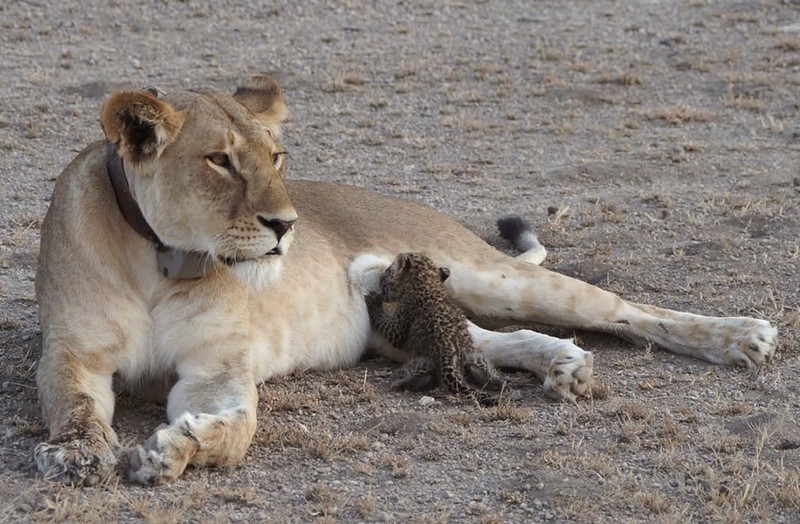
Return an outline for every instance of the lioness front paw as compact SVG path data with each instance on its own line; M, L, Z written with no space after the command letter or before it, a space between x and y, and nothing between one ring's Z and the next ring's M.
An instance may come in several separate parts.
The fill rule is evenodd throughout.
M761 365L772 360L777 344L777 329L768 322L764 320L745 318L731 318L727 335L730 339L730 343L723 349L723 359L726 364L743 366L748 368Z
M587 394L590 390L593 379L593 354L583 350L574 345L570 347L560 350L556 356L552 359L543 384L544 392L552 398L559 400L569 400L573 401L578 397Z
M191 456L197 451L197 442L190 433L181 432L179 428L163 425L143 444L132 449L128 456L128 480L145 485L156 485L163 484L173 481L183 473Z
M107 480L116 474L117 458L115 452L116 442L113 447L104 440L91 436L86 438L78 438L62 442L51 441L38 444L34 450L34 458L38 469L45 479L80 486L92 486Z

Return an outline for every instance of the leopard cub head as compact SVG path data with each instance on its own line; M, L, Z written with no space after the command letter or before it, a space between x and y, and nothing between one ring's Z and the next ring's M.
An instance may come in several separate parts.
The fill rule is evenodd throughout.
M391 265L387 268L381 278L380 288L385 300L390 301L395 301L405 294L414 291L437 289L443 289L442 285L450 275L450 270L445 267L439 267L428 257L420 253L399 253Z

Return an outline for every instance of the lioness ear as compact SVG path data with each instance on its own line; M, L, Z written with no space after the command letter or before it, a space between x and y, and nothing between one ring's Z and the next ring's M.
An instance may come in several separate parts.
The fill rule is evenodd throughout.
M183 116L166 103L146 91L120 91L113 94L102 107L101 122L106 138L118 147L119 155L133 163L138 163L154 154L158 154L174 139L183 124Z
M281 90L277 82L268 75L255 75L244 82L236 91L233 96L238 101L253 113L257 119L267 126L277 136L280 131L280 125L287 117L288 111L281 94Z
M440 267L439 270L440 279L443 284L449 277L450 275L450 270L446 267Z

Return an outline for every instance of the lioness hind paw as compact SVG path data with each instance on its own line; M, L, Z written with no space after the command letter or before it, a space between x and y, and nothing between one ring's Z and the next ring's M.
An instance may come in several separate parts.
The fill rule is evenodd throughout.
M731 333L732 342L725 352L724 359L726 363L751 368L771 361L777 346L777 329L764 320L744 319L751 321L740 326Z

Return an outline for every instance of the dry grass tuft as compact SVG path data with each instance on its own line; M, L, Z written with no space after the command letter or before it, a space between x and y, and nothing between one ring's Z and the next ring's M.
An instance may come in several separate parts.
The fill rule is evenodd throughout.
M625 86L629 86L642 85L644 82L642 77L631 72L625 72L621 73L606 73L597 78L596 82L600 84L607 84Z
M373 476L376 472L376 468L371 464L363 462L358 462L353 466L353 470L358 473L368 476Z
M759 112L766 110L767 104L762 100L756 97L736 93L733 85L730 84L726 93L722 100L725 107L736 109L741 109Z
M732 454L742 449L744 445L743 439L737 435L712 435L706 434L704 440L704 445L706 449L715 453L724 454Z
M498 494L498 499L502 502L507 505L514 506L518 506L527 501L527 497L524 491L517 490L501 489Z
M363 519L368 520L372 520L372 517L375 511L375 500L370 491L367 495L363 496L356 500L355 505L356 509L358 513Z
M470 413L456 413L454 414L446 415L446 419L456 424L465 428L469 427L475 420L475 416Z
M590 392L590 398L594 400L606 400L612 396L612 389L610 385L606 382L595 378L592 384Z
M653 513L658 514L666 513L670 508L670 500L657 491L642 491L634 494L634 503L649 510Z
M311 507L309 510L312 516L325 518L329 519L334 516L338 510L337 504L339 501L339 497L333 490L322 484L316 484L305 491L305 498Z
M730 415L734 416L741 415L746 415L752 412L752 408L749 404L742 402L731 402L730 404L726 404L717 408L715 413L719 415Z
M159 496L154 492L147 496L133 497L127 501L131 510L138 516L148 522L169 523L176 523L182 521L186 512L202 507L208 502L208 498L211 493L206 482L194 484L187 492L182 495ZM77 520L85 522L94 520L85 517Z
M254 443L268 447L290 447L301 448L309 451L318 458L326 460L332 460L343 454L366 450L369 446L369 440L366 436L352 433L337 435L326 431L316 432L299 423L291 425L275 425L271 424L268 428L260 429L254 439Z
M791 52L795 52L800 51L800 38L792 36L785 36L781 38L776 46L776 48L782 51Z
M711 110L683 105L672 105L653 109L645 113L645 116L653 120L662 120L674 125L690 122L695 122L699 123L712 121L717 115Z
M521 407L511 402L502 402L498 405L490 408L480 410L479 415L480 420L487 422L508 421L521 424L526 422L530 419L531 415L530 409Z
M783 471L779 476L779 484L772 494L772 498L784 507L800 510L800 470Z
M0 331L18 331L24 329L25 324L19 321L4 315L5 316L0 317Z
M374 466L381 469L388 469L394 478L403 478L409 475L409 467L411 464L411 460L405 456L392 453L381 453L369 458Z
M238 488L230 487L219 487L212 491L211 495L217 497L226 503L229 503L245 507L260 507L261 496L251 487Z
M621 420L630 420L649 421L653 416L653 412L642 403L643 402L632 400L626 400L618 404L614 411L614 412Z

